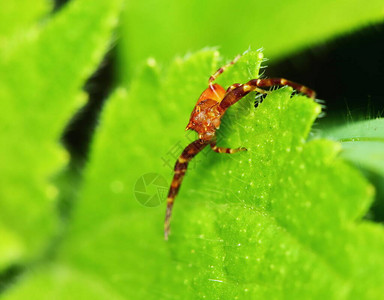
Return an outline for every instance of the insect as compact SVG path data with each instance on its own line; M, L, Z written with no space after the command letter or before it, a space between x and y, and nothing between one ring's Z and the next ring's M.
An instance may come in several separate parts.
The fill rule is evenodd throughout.
M174 200L178 193L189 163L199 152L209 145L214 152L221 153L225 153L232 154L241 151L246 151L247 149L243 147L234 149L220 147L216 145L216 139L215 132L220 126L221 120L227 109L249 93L255 91L262 93L268 93L261 88L276 86L289 86L311 98L315 98L315 92L303 85L281 78L257 79L253 79L244 84L234 83L226 90L218 84L213 83L220 74L231 65L235 64L240 57L239 55L230 63L220 68L209 78L208 87L200 96L191 114L186 130L193 130L197 132L199 138L195 141L191 143L185 148L176 162L174 169L174 174L167 198L167 204L164 228L164 236L167 241L170 233L170 222Z

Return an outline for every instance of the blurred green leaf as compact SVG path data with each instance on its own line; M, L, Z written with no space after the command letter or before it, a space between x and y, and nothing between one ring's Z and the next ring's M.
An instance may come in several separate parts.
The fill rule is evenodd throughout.
M340 142L342 146L341 156L362 170L369 179L376 187L376 193L375 202L366 217L380 222L384 222L384 119L378 118L341 125L323 129L322 136Z
M126 8L122 18L120 52L120 60L124 67L120 71L124 79L132 79L132 71L144 60L150 55L162 61L170 61L175 55L197 50L207 46L219 46L221 52L228 57L232 57L250 47L256 49L261 47L265 48L265 56L275 61L293 52L325 41L342 34L348 33L359 28L383 21L384 2L380 0L372 0L368 3L362 0L316 1L296 0L290 1L234 0L210 1L212 0L182 1L169 0L165 1L148 0L144 2L138 1L126 1Z
M57 188L50 183L55 172L67 162L68 154L59 146L59 139L67 121L85 100L85 95L80 92L82 85L98 65L111 39L111 31L116 24L119 11L119 0L107 1L97 1L83 0L70 3L43 26L33 31L26 31L23 37L7 49L3 48L0 64L0 96L3 114L0 120L0 156L2 160L0 167L1 180L0 187L0 239L0 270L15 263L20 264L41 253L57 230L58 222L56 207ZM14 23L17 24L21 21L14 17ZM35 6L42 7L39 0ZM17 7L22 11L26 7Z
M207 79L218 66L218 52L207 50L174 61L168 70L162 70L152 61L132 83L129 91L118 89L107 104L93 146L84 186L67 236L55 260L49 265L45 265L28 274L5 295L4 299L49 299L82 298L135 299L258 299L351 299L379 299L383 293L384 267L382 256L384 249L384 231L382 226L361 220L371 204L374 189L357 171L339 158L340 144L322 139L306 141L311 125L320 112L320 106L304 96L291 96L292 89L284 88L271 93L258 108L254 108L254 95L249 95L230 108L223 120L219 135L221 146L245 146L249 151L230 155L202 151L191 164L175 205L170 241L163 241L164 205L146 208L134 196L134 186L146 173L156 173L170 181L173 172L165 163L174 164L173 152L177 155L196 135L182 133L190 113L200 92L207 86ZM228 70L218 82L236 81L243 82L257 75L262 56L257 52L250 52L242 57L236 66Z
M384 177L384 119L373 119L371 120L361 121L340 126L324 132L323 136L341 142L343 150L341 155L346 159L357 165Z
M15 1L4 1L1 3L0 16L0 47L3 48L5 43L7 42L6 38L11 38L11 36L21 36L25 34L29 29L35 25L37 21L41 19L48 13L51 8L50 2L46 0L36 0L32 1L26 0L19 0Z

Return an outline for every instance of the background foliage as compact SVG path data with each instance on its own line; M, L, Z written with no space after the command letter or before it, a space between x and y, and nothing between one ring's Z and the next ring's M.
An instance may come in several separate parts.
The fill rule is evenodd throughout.
M231 157L202 152L190 169L176 206L171 239L167 244L162 239L163 206L151 208L141 206L134 198L132 190L137 179L145 173L154 172L170 179L171 171L162 160L172 148L185 146L193 135L184 135L183 130L196 98L206 86L207 78L217 67L249 47L264 47L267 56L277 61L291 53L337 35L382 19L383 5L379 0L365 6L361 1L311 4L301 1L273 3L253 1L195 2L137 2L75 0L55 9L47 1L18 1L17 5L7 4L0 9L0 97L5 108L0 123L1 158L0 173L0 287L3 298L149 298L252 298L256 296L282 298L312 297L377 299L383 292L383 226L361 218L381 221L383 216L382 185L384 173L382 118L331 128L343 120L331 118L321 124L322 131L310 131L311 125L321 110L319 105L302 96L290 97L292 90L284 89L274 92L255 110L253 94L229 111L220 130L223 146L246 146L249 151ZM100 87L86 84L86 94L81 89L117 39L117 68L112 71L115 87L103 110L89 154L88 144L96 115L86 118L92 103L102 102L92 93ZM261 61L260 52L249 52L218 81L225 86L257 77ZM215 49L206 49L182 58L172 59L176 54L216 45L221 46L222 56ZM86 132L82 142L70 141L71 131ZM365 178L354 168L342 160L341 156L364 171ZM69 122L64 141L69 153L58 142ZM91 96L82 114L72 117L87 100L87 95ZM82 155L89 157L85 168ZM143 64L148 55L155 58ZM335 141L317 139L321 136Z

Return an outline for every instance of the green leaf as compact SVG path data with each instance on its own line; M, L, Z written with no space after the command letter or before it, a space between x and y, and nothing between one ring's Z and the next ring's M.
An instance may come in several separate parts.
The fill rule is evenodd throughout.
M2 3L0 11L0 47L3 48L5 43L7 42L7 38L16 38L20 35L26 34L22 32L35 26L37 21L41 19L48 13L51 6L49 2L45 0L37 0L33 1L25 0L19 0L17 1L7 1Z
M121 70L123 77L132 79L132 71L149 56L153 56L162 61L170 61L175 55L189 51L195 51L207 46L219 46L222 53L229 57L235 56L250 47L256 49L261 47L265 48L265 56L275 61L294 52L331 39L335 37L372 24L382 22L384 7L383 0L371 0L368 5L364 0L342 1L334 1L330 0L320 1L295 0L261 1L236 0L216 1L164 1L148 0L144 2L138 1L127 1L120 32L122 39L120 45L120 60L124 66Z
M341 142L343 150L342 155L343 157L359 166L369 170L384 177L384 119L373 119L371 120L361 121L341 126L324 132L325 137Z
M168 70L162 70L152 61L132 83L129 91L118 89L107 104L94 142L82 192L68 233L54 261L31 272L5 295L4 299L51 298L94 298L96 289L104 299L197 299L300 299L379 299L383 293L384 263L381 258L384 250L383 226L361 220L372 202L373 188L357 171L339 157L340 143L322 139L306 141L312 124L321 110L319 105L304 96L292 96L289 87L273 91L255 110L253 94L249 95L228 110L219 131L220 145L234 147L245 146L249 151L231 155L219 154L209 151L200 153L191 164L175 204L170 241L163 241L164 204L156 207L147 207L141 204L137 191L143 193L143 175L154 172L170 181L173 172L166 163L174 164L174 156L196 136L183 133L190 113L199 95L207 86L207 80L217 67L219 57L216 51L206 50L174 61ZM244 82L258 74L261 57L259 52L249 52L218 81L226 83L230 80Z
M68 120L85 100L85 96L80 90L86 79L98 65L109 43L112 29L116 23L119 10L119 1L96 1L84 0L70 3L43 26L31 32L27 30L19 41L6 49L2 49L3 53L0 63L0 96L3 114L0 120L0 156L2 160L0 167L1 182L0 187L0 232L0 255L0 263L0 270L14 263L20 264L42 253L58 229L58 221L56 207L57 188L51 183L53 175L68 161L68 155L59 144L59 138ZM17 18L12 18L18 23Z
M383 222L384 218L384 133L384 119L377 119L368 120L356 122L332 128L325 128L322 133L322 136L340 142L342 146L341 156L356 166L363 170L366 175L369 179L377 188L376 193L375 202L367 216L368 218Z

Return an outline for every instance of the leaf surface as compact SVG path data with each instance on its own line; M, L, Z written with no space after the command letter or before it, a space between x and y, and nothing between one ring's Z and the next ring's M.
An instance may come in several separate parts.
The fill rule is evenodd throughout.
M342 154L344 158L383 177L384 177L384 119L380 118L370 120L362 121L341 126L324 132L325 137L341 142L343 149Z
M81 90L83 84L97 66L110 41L111 32L117 21L119 10L119 0L95 2L84 0L74 2L68 5L42 26L31 31L27 30L17 43L11 43L7 49L2 49L3 53L0 63L0 96L3 114L0 120L0 156L3 162L0 166L1 183L0 188L0 270L15 263L20 264L36 256L40 256L58 230L58 218L56 210L57 188L52 184L53 176L68 160L68 155L59 144L60 136L68 120L86 99Z
M143 206L135 193L135 187L146 173L156 173L169 181L173 171L167 166L196 135L182 133L195 102L207 84L207 80L217 67L218 55L216 51L206 50L176 61L166 70L162 70L152 61L134 81L129 90L118 89L107 104L93 146L84 186L67 236L55 260L25 277L23 281L6 295L5 299L22 299L29 296L64 299L73 291L85 298L95 295L95 284L103 297L114 299L197 299L253 299L257 298L290 299L306 298L317 299L377 299L382 295L384 278L382 254L384 250L384 231L381 225L361 220L371 204L374 191L360 173L339 157L340 143L322 139L306 141L311 127L321 109L314 101L299 95L292 96L289 87L273 91L255 110L253 94L249 95L228 110L219 133L220 146L245 146L249 151L232 155L219 154L209 151L200 153L191 164L175 204L170 241L163 241L164 203L156 207ZM223 83L244 82L257 76L261 58L259 52L249 52L217 81ZM140 192L164 194L169 186L157 189L148 183Z

